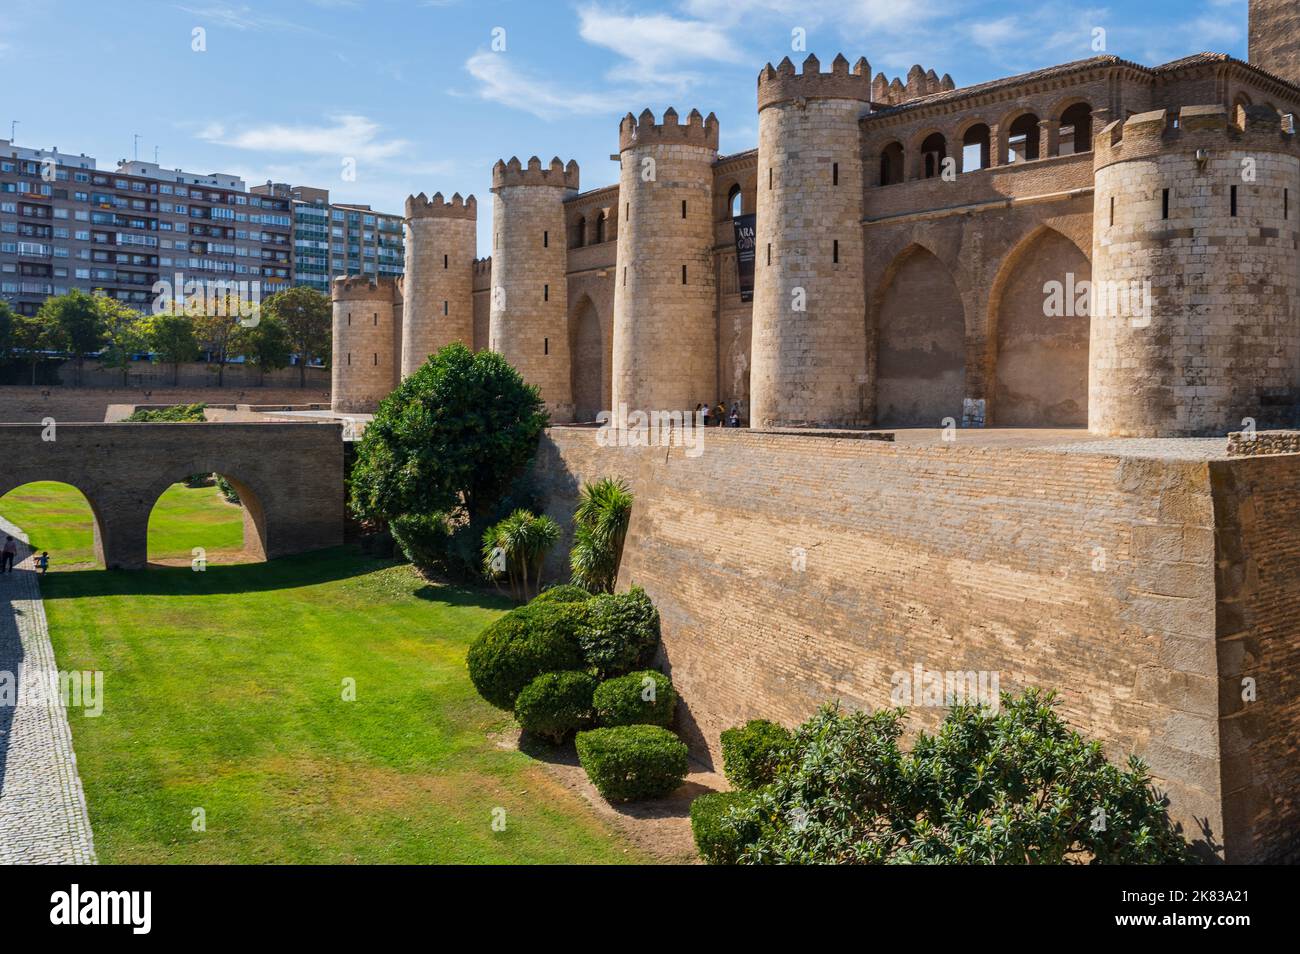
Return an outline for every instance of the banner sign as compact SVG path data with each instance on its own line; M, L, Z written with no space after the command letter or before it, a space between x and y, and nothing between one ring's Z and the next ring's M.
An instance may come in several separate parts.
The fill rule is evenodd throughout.
M735 237L738 284L742 301L752 301L753 294L756 245L756 216L752 213L733 217L733 224Z

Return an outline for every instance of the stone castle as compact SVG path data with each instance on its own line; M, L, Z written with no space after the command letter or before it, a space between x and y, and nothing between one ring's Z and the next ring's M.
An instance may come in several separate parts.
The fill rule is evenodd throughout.
M757 76L758 149L720 157L715 116L630 113L619 123L619 183L582 193L577 163L508 160L493 167L492 257L475 261L477 200L420 195L407 200L405 277L397 282L350 279L336 282L334 401L338 411L370 411L400 378L450 340L498 350L540 390L556 423L593 420L603 408L692 409L701 401L737 403L750 426L881 427L918 425L1071 426L1113 436L1221 435L1252 418L1261 427L1290 421L1300 379L1297 223L1300 163L1294 120L1300 101L1300 41L1292 2L1251 0L1251 62L1208 52L1152 68L1106 55L964 88L916 65L904 79L873 75L867 60L768 64ZM754 213L752 292L741 287L734 216Z

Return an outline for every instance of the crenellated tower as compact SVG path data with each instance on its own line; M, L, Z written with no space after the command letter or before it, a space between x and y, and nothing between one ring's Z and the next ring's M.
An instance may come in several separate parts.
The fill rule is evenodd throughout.
M472 348L474 340L472 286L476 244L477 203L473 194L464 200L458 192L447 202L439 192L429 199L422 193L405 200L405 288L401 343L401 376L406 377L423 365L429 355L457 340Z
M680 124L675 109L667 109L660 124L647 108L638 119L630 113L620 122L620 212L613 310L612 403L615 409L624 403L632 410L691 410L702 401L713 402L717 399L716 277L714 263L713 185L719 133L718 120L692 109L685 124Z
M572 159L566 166L556 157L545 170L535 155L524 168L516 157L493 166L493 201L492 282L488 347L502 354L530 384L538 386L554 423L571 422L573 411L567 313L567 256L564 200L578 191L579 167Z
M1297 299L1300 154L1293 134L1282 132L1279 115L1269 107L1246 107L1244 129L1235 125L1222 105L1183 107L1175 117L1163 110L1139 114L1106 126L1096 141L1088 427L1099 434L1130 437L1210 436L1243 429L1249 417L1261 428L1288 424L1300 377L1300 303Z
M809 55L798 74L788 57L776 68L768 64L758 77L759 140L758 147L757 237L752 333L751 426L866 426L872 390L867 374L862 216L864 182L858 121L871 100L872 81L868 61L860 58L852 69L843 55L837 55L829 73L822 73L816 56Z
M391 278L376 279L363 276L349 276L335 279L332 285L332 326L333 348L331 366L332 410L342 413L372 413L398 383L397 367L394 361L397 344L394 308L398 295L396 281Z

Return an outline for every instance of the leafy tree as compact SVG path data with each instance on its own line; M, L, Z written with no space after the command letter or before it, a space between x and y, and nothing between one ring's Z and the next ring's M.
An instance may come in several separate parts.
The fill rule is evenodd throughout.
M319 358L328 363L331 357L332 337L332 308L329 296L308 286L298 286L272 295L262 306L263 321L268 317L279 321L283 326L290 350L299 356L300 387L306 387L306 369L310 359Z
M212 313L193 314L194 309L190 309L196 338L209 353L211 362L217 366L218 386L224 386L224 369L239 353L241 341L246 330L239 315L238 301L232 295L226 295L223 301L217 303L215 307L206 308L201 310Z
M595 592L613 593L630 518L633 496L624 480L603 478L582 487L580 503L574 514L574 542L570 556L573 583Z
M81 385L85 357L102 349L104 342L104 313L97 299L103 296L92 295L74 288L65 295L47 298L37 314L43 319L58 326L60 344L70 355L74 361L76 370L75 383Z
M442 348L383 401L361 439L351 477L351 508L359 518L384 525L405 514L461 513L471 518L489 511L531 460L547 417L536 388L526 384L501 355L487 350L475 354L460 342Z
M121 370L123 387L128 384L130 367L135 354L147 348L143 314L105 295L95 295L95 303L101 317L103 347L100 353L101 366Z
M536 516L525 509L519 509L485 531L482 540L484 572L495 581L503 574L508 577L513 597L520 602L525 602L540 589L541 572L545 557L559 539L560 529L554 520L544 515Z
M241 325L238 337L238 349L257 368L263 380L266 372L281 369L288 365L291 353L290 346L286 330L282 323L264 310L257 324L245 327Z
M0 363L7 363L12 360L14 356L13 351L14 347L13 340L13 325L16 315L8 301L0 298Z
M147 316L143 328L146 344L157 360L172 365L174 386L179 383L179 364L196 360L199 354L193 321L186 315L162 312Z
M12 345L16 352L22 352L29 363L31 372L30 383L35 386L37 368L46 351L61 351L64 346L62 330L50 313L43 313L43 309L36 316L29 316L18 314L13 315L11 337Z
M926 863L1049 864L1072 863L1153 864L1187 862L1188 848L1152 787L1145 765L1131 756L1125 769L1108 762L1098 741L1086 741L1058 716L1055 694L1030 690L1017 697L1005 692L997 714L981 706L955 705L936 734L919 733L909 753L900 747L905 712L901 709L845 714L829 704L796 731L789 761L777 771L774 782L756 792L753 802L731 810L721 825L737 843L741 863Z

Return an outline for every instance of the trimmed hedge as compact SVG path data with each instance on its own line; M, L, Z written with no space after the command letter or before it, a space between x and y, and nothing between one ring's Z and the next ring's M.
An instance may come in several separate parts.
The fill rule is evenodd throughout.
M778 768L786 760L793 741L793 735L783 726L767 720L751 720L743 726L724 730L720 737L725 776L735 788L745 791L753 791L773 781Z
M617 676L648 665L652 662L660 642L660 621L658 612L643 589L635 586L626 594L599 594L588 603L589 618L579 638L586 662L604 678Z
M668 730L657 726L643 725L631 725L596 729L577 733L576 744L579 760L588 777L603 797L609 801L628 801L666 796L676 789L685 778L688 770L686 745Z
M739 791L713 792L701 795L692 801L689 812L692 832L699 853L708 864L719 865L736 864L746 841L740 834L741 829L733 822L729 824L723 821L733 806L743 809L749 807L755 798L754 793Z
M534 604L547 602L578 603L586 602L594 598L594 594L580 586L569 584L559 584L545 589L530 602Z
M605 727L641 724L646 724L667 727L672 723L678 697L669 678L657 671L643 670L602 682L595 691L593 703L598 724ZM651 698L646 700L647 691L652 689ZM646 680L652 680L648 686Z
M584 671L560 671L544 673L532 680L519 694L515 701L514 712L516 719L525 730L560 744L571 733L583 727L591 718L594 693L597 685L595 677Z
M466 657L471 681L482 697L496 707L512 712L519 693L535 678L545 672L581 669L584 660L576 637L585 619L585 604L545 602L528 604L507 613L488 627L470 646Z

